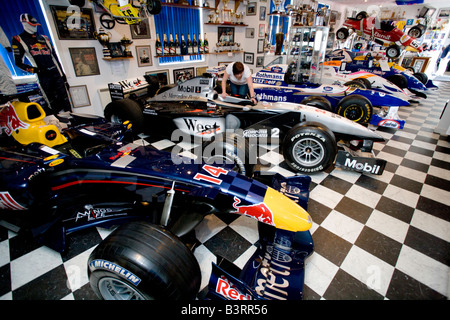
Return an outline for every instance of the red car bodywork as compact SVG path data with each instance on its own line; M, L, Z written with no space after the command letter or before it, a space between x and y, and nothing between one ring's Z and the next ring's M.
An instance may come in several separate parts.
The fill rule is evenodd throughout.
M343 25L345 27L354 29L358 35L363 37L367 39L372 39L382 41L384 46L388 46L394 43L405 46L410 46L420 52L424 52L422 46L417 42L415 38L411 37L399 29L385 22L380 23L381 27L376 29L375 21L375 17L369 17L359 20L351 18L346 20Z

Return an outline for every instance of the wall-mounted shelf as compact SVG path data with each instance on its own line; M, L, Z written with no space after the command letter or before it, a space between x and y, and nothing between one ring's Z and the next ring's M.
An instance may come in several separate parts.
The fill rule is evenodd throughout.
M246 24L241 24L225 23L203 23L206 25L212 25L227 26L249 26Z
M112 58L103 57L103 60L107 61L120 60L128 59L132 59L135 57L131 56L126 56L128 57L110 57Z

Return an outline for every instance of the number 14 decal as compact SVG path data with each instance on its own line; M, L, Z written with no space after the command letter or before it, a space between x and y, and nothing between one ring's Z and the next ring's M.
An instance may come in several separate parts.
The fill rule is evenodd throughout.
M223 169L224 168L219 168L209 165L204 165L202 168L206 171L214 177L212 177L201 173L197 173L194 177L195 180L203 180L219 185L222 183L222 180L217 178L218 177L222 174L227 174L227 170Z

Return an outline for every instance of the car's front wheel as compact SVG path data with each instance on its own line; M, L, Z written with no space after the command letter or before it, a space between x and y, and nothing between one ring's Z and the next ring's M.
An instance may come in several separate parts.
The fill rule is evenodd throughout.
M318 123L312 122L306 122L301 124L297 125L290 129L285 138L283 144L283 155L287 164L296 171L304 173L312 173L326 170L334 161L337 151L337 147L336 140L333 133L329 129Z
M201 279L201 272L197 261L191 251L174 235L162 227L139 221L120 226L98 245L91 254L88 261L88 272L91 288L101 299L110 300L145 300L168 299L174 300L189 299L194 299L199 290Z

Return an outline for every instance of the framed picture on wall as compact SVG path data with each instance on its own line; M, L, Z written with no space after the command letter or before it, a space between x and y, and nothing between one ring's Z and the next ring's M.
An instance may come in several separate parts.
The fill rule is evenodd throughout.
M136 56L138 64L138 67L152 66L151 50L150 45L146 45L142 46L136 46Z
M91 104L89 97L88 91L86 85L80 85L78 86L70 86L69 91L71 101L74 108L81 107L90 106Z
M254 53L246 52L244 52L244 63L249 64L253 64L254 62Z
M173 70L174 82L175 84L179 84L191 79L195 77L195 72L193 67L189 67L191 68L185 68Z
M218 38L219 42L234 42L234 31L235 31L234 27L218 27Z
M151 39L150 27L149 23L149 19L148 18L146 19L142 19L139 23L130 25L130 30L132 39Z
M209 67L205 66L203 67L197 67L196 70L196 75L199 76L203 75L205 72L206 74L206 72L208 68Z
M258 36L260 37L264 37L265 35L265 24L260 24L259 27L259 32Z
M260 6L260 15L259 19L260 21L264 21L266 17L266 7L264 6Z
M95 21L93 15L93 10L89 8L79 8L79 13L74 10L68 10L72 7L62 6L50 6L51 13L57 30L59 40L95 40L94 35L94 31L96 31Z
M247 8L246 15L248 16L252 15L256 15L257 7L257 3L255 2L249 2L247 6Z
M256 65L257 69L259 67L263 67L264 61L264 56L258 56L256 59Z
M264 43L265 39L258 39L257 49L257 53L263 53L264 51Z
M255 34L255 28L246 28L245 33L245 37L248 38L254 38Z
M169 70L167 69L163 70L161 70L149 71L145 72L145 75L153 76L157 79L159 84L159 88L161 88L161 87L169 84L170 82Z
M69 48L69 50L73 65L76 77L99 75L100 73L99 67L97 59L96 52L94 47L84 47L80 48Z

